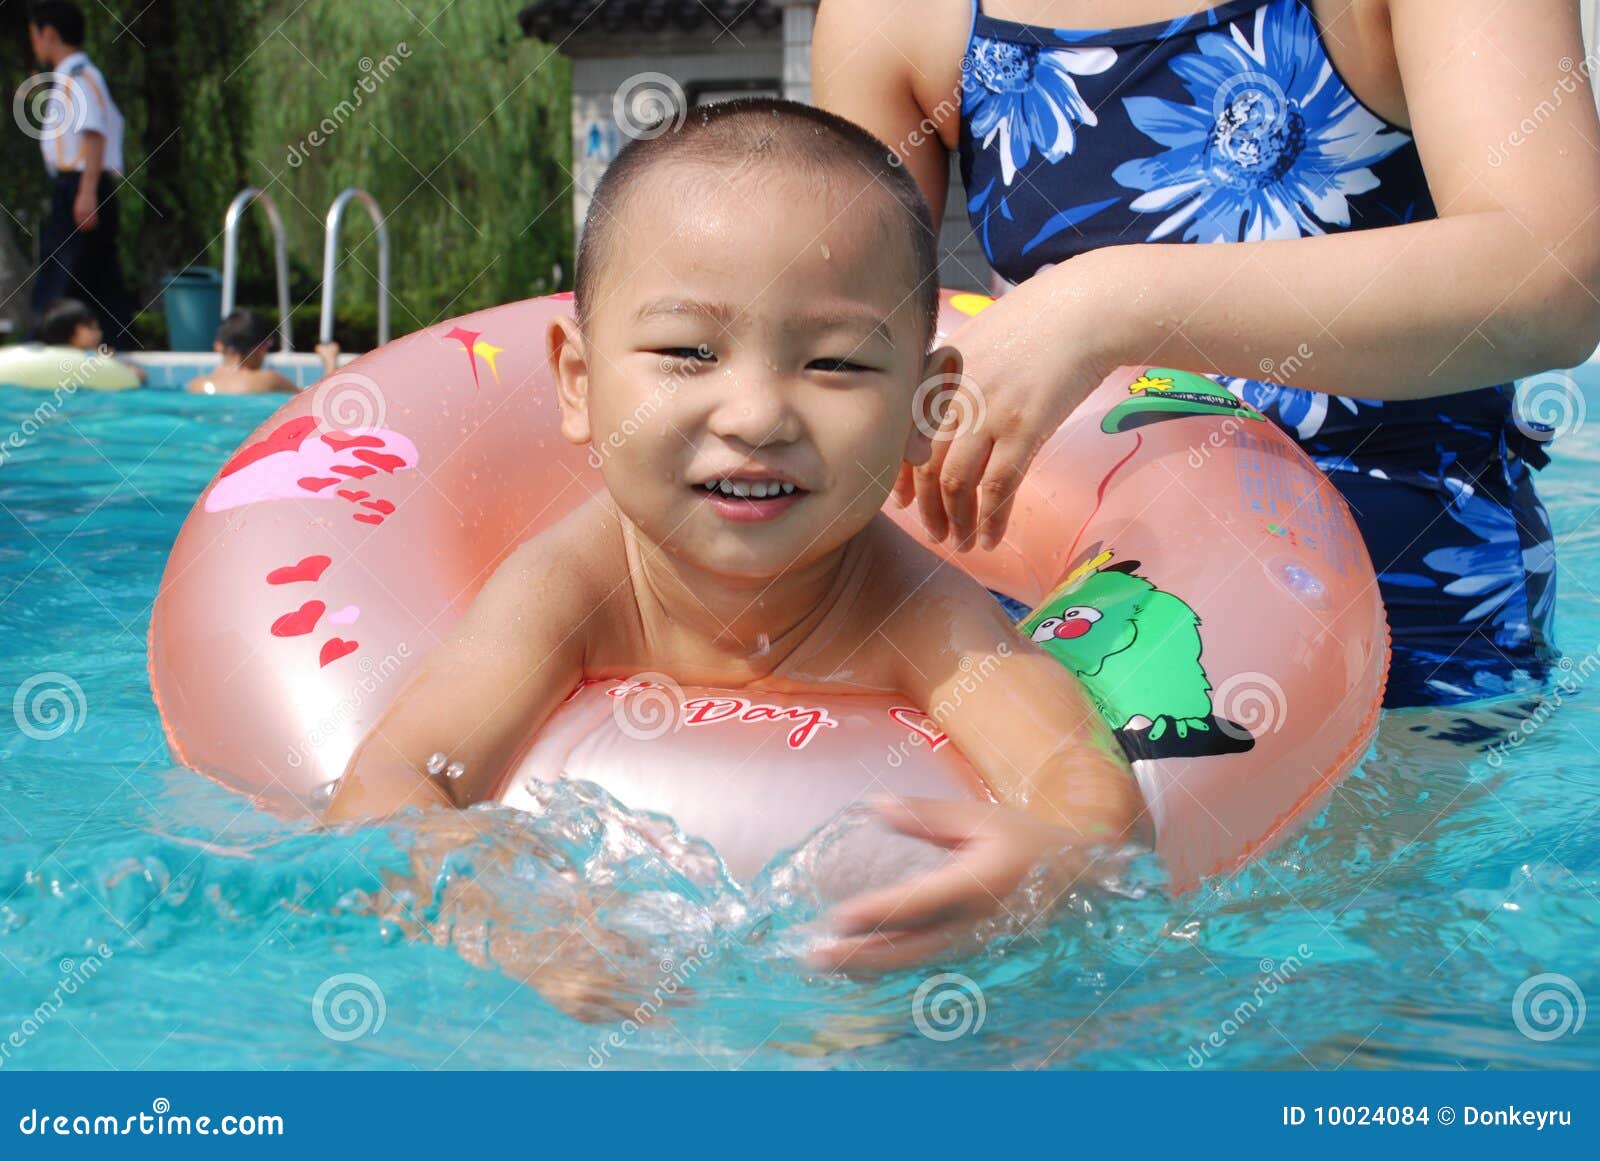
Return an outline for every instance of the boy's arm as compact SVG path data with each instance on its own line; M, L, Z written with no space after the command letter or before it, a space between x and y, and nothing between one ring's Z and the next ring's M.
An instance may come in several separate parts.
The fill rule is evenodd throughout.
M946 864L923 875L854 897L835 908L830 917L836 938L813 950L811 960L819 967L867 972L894 970L932 959L971 937L975 922L1006 912L1006 900L1037 866L1046 861L1073 881L1095 866L1095 850L1147 838L1148 812L1126 759L1083 688L1069 672L1017 632L988 594L951 566L939 565L937 573L917 587L917 596L888 617L880 631L905 666L898 685L906 695L919 701L978 772L995 803L910 799L881 805L882 817L892 828L952 851Z
M326 343L317 343L314 349L321 362L323 378L333 375L337 368L337 360L341 349L339 343L330 341Z
M555 529L522 546L500 566L444 641L434 649L356 749L325 816L330 821L388 815L409 806L464 805L490 797L527 738L572 690L581 677L588 619L593 609L583 567L575 567L568 553L555 551ZM463 769L458 778L429 775L428 758L440 752Z
M998 802L1021 809L1088 842L1118 842L1134 837L1144 815L1144 804L1124 753L1080 682L1063 666L1018 632L991 596L974 581L943 564L938 575L922 589L938 592L933 602L945 624L935 633L905 605L883 629L905 665L901 689L926 709L979 774Z

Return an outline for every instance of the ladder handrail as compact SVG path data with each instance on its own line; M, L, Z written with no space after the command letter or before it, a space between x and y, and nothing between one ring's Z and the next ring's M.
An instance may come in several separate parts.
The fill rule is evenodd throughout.
M348 186L335 197L326 215L320 341L324 343L331 342L333 337L334 319L337 238L346 206L353 200L359 201L367 211L374 224L379 249L377 279L378 286L377 341L380 346L389 341L389 241L385 218L375 199L366 190Z
M235 307L238 254L238 227L244 211L253 202L259 202L266 213L273 236L278 305L280 317L279 326L280 349L284 352L293 351L286 243L283 219L273 199L262 188L248 187L232 198L225 215L223 276L221 317L226 318Z

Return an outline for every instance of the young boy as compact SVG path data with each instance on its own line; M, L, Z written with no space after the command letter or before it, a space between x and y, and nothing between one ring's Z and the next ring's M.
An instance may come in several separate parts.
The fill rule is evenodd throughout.
M922 706L953 705L939 724L984 778L998 803L909 801L883 807L891 825L954 851L930 874L851 900L833 913L838 938L815 954L821 964L869 971L926 960L1000 904L1044 855L1121 843L1139 833L1145 806L1115 741L1070 673L1024 639L981 585L916 543L879 512L903 461L925 460L939 416L913 414L919 383L962 371L958 351L931 347L937 304L934 238L923 197L880 142L836 116L793 103L754 99L696 109L681 129L631 143L611 165L593 196L577 265L576 320L553 323L547 338L567 440L606 444L605 493L510 555L355 752L329 811L334 820L388 814L409 805L463 805L491 797L524 743L580 680L660 671L683 683L793 691L823 687L896 691ZM1002 642L1009 651L973 695L948 696L974 662L995 656ZM463 765L458 778L430 777L427 760L441 750Z
M190 393L234 395L277 392L294 393L300 389L295 383L277 371L264 368L263 363L273 344L274 332L264 319L251 310L236 309L219 324L215 335L214 350L223 357L216 369L198 376L186 386ZM321 357L324 377L334 372L339 348L335 342L316 346L316 353Z
M89 353L100 351L104 342L102 326L98 316L80 301L70 298L61 298L53 302L39 319L37 330L40 341L48 345L70 346ZM126 363L142 383L148 378L145 369L139 365Z

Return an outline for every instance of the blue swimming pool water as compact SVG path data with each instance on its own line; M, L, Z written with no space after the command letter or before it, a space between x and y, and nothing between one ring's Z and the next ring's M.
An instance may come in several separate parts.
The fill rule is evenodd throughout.
M38 423L39 394L0 388L0 435L31 430L0 470L0 1068L620 1067L765 1068L1117 1068L1594 1067L1600 1059L1600 1015L1573 1025L1600 988L1600 391L1588 388L1588 423L1562 443L1541 484L1554 515L1562 564L1559 633L1572 664L1559 695L1387 716L1375 755L1308 831L1240 875L1174 902L1135 873L1122 890L1077 899L1050 925L947 968L961 979L916 972L869 984L809 977L794 958L830 848L826 840L747 894L724 882L702 850L664 862L625 811L567 792L542 819L480 811L477 835L418 834L414 823L328 835L280 823L170 762L148 690L143 634L168 549L189 506L218 465L275 401L81 392ZM442 869L456 882L477 880L501 914L485 929L470 899L455 911L416 896ZM575 966L538 978L594 1020L577 1021L486 959ZM420 911L426 931L395 917ZM613 979L630 998L606 1002Z

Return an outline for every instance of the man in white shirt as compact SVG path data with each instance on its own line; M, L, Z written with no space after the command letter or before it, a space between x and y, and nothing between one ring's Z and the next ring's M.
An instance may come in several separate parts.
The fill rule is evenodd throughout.
M103 76L79 47L84 37L84 16L71 0L37 0L29 9L29 43L41 67L50 70L63 112L40 133L40 144L50 180L50 208L41 237L41 256L32 294L33 318L40 319L50 304L66 296L81 299L99 316L106 343L128 346L128 301L122 278L117 242L118 212L115 189L123 170L123 117L112 99Z

